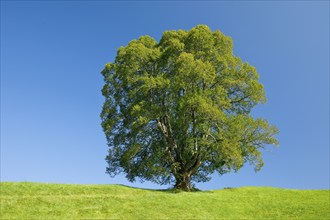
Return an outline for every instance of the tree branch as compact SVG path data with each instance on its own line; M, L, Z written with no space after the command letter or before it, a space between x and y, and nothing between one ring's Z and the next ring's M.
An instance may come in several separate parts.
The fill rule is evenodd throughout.
M192 175L196 173L201 164L201 161L197 158L194 164L190 167L188 173L190 174L188 175Z
M176 162L175 161L175 159L172 154L170 144L168 135L166 131L166 127L163 124L160 119L157 119L157 126L161 131L166 140L167 145L166 146L165 150L168 154L172 163Z
M246 95L246 96L239 98L241 99L231 100L230 102L231 104L238 103L249 97L249 95Z

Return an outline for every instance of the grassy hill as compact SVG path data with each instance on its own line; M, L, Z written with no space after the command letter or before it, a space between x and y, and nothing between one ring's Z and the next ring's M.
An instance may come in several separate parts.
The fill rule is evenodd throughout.
M81 218L90 219L94 218L101 219L197 219L320 219L330 219L330 190L292 190L267 187L248 187L207 191L193 192L189 193L185 192L162 191L139 189L117 185L77 185L57 184L23 183L1 182L1 214L0 219L48 219L74 219Z

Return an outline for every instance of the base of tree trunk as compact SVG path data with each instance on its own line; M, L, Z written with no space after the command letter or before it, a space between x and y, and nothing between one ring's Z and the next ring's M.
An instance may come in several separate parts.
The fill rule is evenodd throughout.
M176 180L176 184L175 184L174 188L178 190L186 191L190 192L192 189L190 180L190 176L186 175L182 175L183 178L179 178Z

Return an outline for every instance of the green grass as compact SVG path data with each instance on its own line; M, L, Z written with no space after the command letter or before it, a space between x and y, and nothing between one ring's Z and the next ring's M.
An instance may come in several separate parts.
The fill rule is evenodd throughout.
M149 190L133 188L119 185L78 185L54 184L1 182L1 214L0 219L123 219L330 219L330 190L294 190L265 187L248 187L208 191L190 192L181 192Z

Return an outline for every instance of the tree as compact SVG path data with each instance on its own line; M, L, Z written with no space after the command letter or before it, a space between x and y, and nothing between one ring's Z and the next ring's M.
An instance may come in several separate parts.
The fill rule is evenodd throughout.
M260 150L270 144L279 144L275 137L278 132L277 128L268 124L266 120L260 118L256 119L251 117L250 112L255 105L266 102L263 85L258 82L259 76L255 68L233 54L231 38L218 31L212 32L206 25L199 25L188 31L181 30L164 32L159 43L149 36L143 36L136 40L131 41L127 46L119 48L114 62L107 64L102 72L105 84L102 90L105 100L101 116L103 129L106 135L109 148L107 173L112 176L124 172L129 181L142 180L148 180L160 184L175 183L175 188L187 191L192 189L191 181L198 182L210 180L210 174L216 172L223 174L232 171L237 171L247 162L253 164L257 172L263 165L262 154Z

